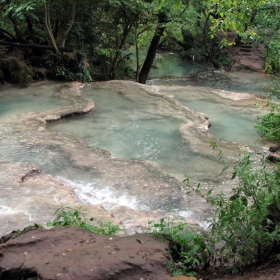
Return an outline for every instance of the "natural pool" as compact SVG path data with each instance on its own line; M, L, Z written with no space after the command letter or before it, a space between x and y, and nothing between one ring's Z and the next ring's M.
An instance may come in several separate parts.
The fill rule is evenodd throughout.
M70 135L74 135L85 139L90 146L100 147L109 151L113 157L130 159L133 158L153 162L169 174L173 175L182 180L185 174L191 174L195 176L206 177L218 173L221 165L204 155L192 151L188 144L184 140L179 132L179 128L187 121L168 104L164 104L162 98L158 98L147 94L134 87L134 93L125 94L120 91L108 88L105 83L99 85L90 85L84 89L83 95L95 101L95 110L84 116L75 116L68 119L63 119L57 122L52 123L48 126L50 130L64 133Z
M0 95L0 115L1 119L10 117L21 113L28 112L33 112L53 109L58 108L69 105L69 100L65 99L59 97L57 93L62 88L62 84L58 83L47 83L49 84L35 85L35 84L27 86L13 86L5 87L1 88Z
M202 221L209 215L208 208L204 201L194 196L188 195L182 181L185 174L191 175L196 182L200 182L205 189L212 187L218 190L229 191L233 184L229 182L229 177L221 174L222 164L218 162L216 155L208 148L211 140L219 142L227 157L231 158L246 146L251 149L264 149L266 143L254 132L253 125L255 116L263 111L253 105L257 98L249 94L241 96L237 93L205 87L191 86L183 79L179 82L162 80L150 81L150 85L144 86L132 82L116 81L91 84L81 89L82 98L77 92L74 99L69 98L67 88L60 84L46 83L21 89L13 88L1 91L0 102L0 157L1 161L19 162L28 162L37 166L74 192L76 201L91 205L99 205L120 219L126 228L135 226L142 218L145 210L145 224L149 216L158 211L165 213L171 207L177 207L180 215ZM18 201L7 193L0 195L0 215L6 223L16 213L22 213L32 222L40 213L40 219L44 219L41 204L31 209L24 199ZM72 106L78 108L77 101L85 99L93 99L96 108L87 114L71 115L78 109L69 110ZM205 116L194 111L201 111L210 117L211 126L210 132L206 133ZM55 192L47 201L56 205L60 202ZM45 120L57 119L61 116L69 116L58 121L48 123L45 129ZM101 148L89 148L81 138L85 139L88 145ZM39 197L45 201L43 191ZM109 150L111 157L103 150ZM25 194L32 198L31 192ZM62 95L60 89L65 88ZM145 226L143 220L141 226Z

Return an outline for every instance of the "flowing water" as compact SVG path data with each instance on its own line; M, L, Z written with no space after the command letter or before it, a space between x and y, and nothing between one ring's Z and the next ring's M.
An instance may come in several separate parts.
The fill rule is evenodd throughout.
M96 87L92 85L86 88L83 93L87 97L93 99L96 105L95 110L84 116L78 116L67 119L63 119L48 126L52 130L62 132L71 135L79 136L87 141L88 145L99 147L109 151L113 157L130 159L133 158L153 162L168 173L175 176L180 180L184 179L184 174L191 174L195 176L209 177L213 172L217 174L217 169L222 167L218 164L214 164L212 160L201 154L192 152L188 144L184 142L179 132L179 127L185 122L170 111L169 113L159 109L161 105L162 99L149 96L143 93L135 94L121 94L110 88L105 89ZM209 166L206 171L206 166Z
M149 86L142 86L129 82L114 82L94 83L82 89L82 95L94 101L96 109L84 115L75 115L48 124L48 132L40 133L28 128L25 118L30 115L31 120L38 111L50 112L71 105L71 101L58 94L62 86L61 84L49 83L23 88L10 87L1 91L0 98L0 157L1 161L26 162L36 165L53 176L74 191L77 199L82 202L102 206L106 209L114 209L118 206L124 206L131 209L152 211L157 210L168 211L167 200L172 204L180 203L179 212L182 216L203 220L209 214L203 202L188 196L181 182L186 174L190 175L207 188L211 187L228 191L231 187L221 175L222 166L214 155L208 148L210 140L216 139L226 148L230 157L245 145L254 148L263 146L263 141L255 132L253 128L255 118L262 110L253 106L256 97L250 95L233 100L237 93L231 91L261 93L260 87L269 86L270 79L258 74L250 78L250 74L235 76L231 73L231 78L222 83L211 88L213 81L195 86L192 78L169 78L149 80ZM197 133L201 124L201 116L193 111L203 112L210 118L211 126L209 133ZM186 66L175 66L180 69L172 71L172 65L169 61L169 67L164 66L165 72L151 75L171 76L175 71L178 76L185 75ZM82 142L71 136L83 138L89 146L101 148L110 152L113 158L99 156L107 152L95 150L87 150ZM3 198L1 215L7 215L7 206ZM13 214L13 208L8 214ZM172 57L174 63L178 61Z

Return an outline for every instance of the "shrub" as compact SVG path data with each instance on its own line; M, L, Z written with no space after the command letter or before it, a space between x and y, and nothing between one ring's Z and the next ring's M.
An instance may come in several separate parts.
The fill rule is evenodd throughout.
M203 231L199 232L195 232L186 222L174 222L175 216L170 217L170 216L161 219L157 222L150 222L150 230L153 234L164 237L166 239L170 242L169 250L172 257L173 258L172 263L169 264L169 267L172 272L173 276L184 274L188 275L188 270L195 268L198 265L203 265L204 267L208 267L210 262L210 258L214 253L213 249L205 235Z
M56 218L51 222L47 222L46 226L51 227L60 226L75 225L84 229L91 232L98 234L110 235L114 235L125 230L121 229L118 225L115 225L111 222L101 223L103 222L95 222L95 224L92 224L87 221L85 217L86 212L86 208L80 207L76 209L69 207L60 207L55 211L54 215L56 215ZM91 222L96 220L94 218L90 218Z
M152 233L166 237L170 242L170 249L173 259L172 270L178 272L178 264L180 264L180 273L185 274L189 270L198 265L203 265L205 269L209 264L227 260L226 267L234 273L240 271L244 265L251 265L258 262L266 261L280 252L280 233L279 229L280 217L280 165L277 165L274 169L268 168L264 159L262 158L260 167L256 169L253 165L252 154L246 154L240 157L233 169L232 180L238 180L238 186L233 188L231 196L227 196L223 193L213 194L212 189L205 194L200 189L200 184L195 187L191 185L189 178L185 180L189 188L197 193L213 206L213 216L209 218L209 231L205 231L194 232L187 223L179 223L175 224L166 218L161 219L158 223L152 223ZM218 156L221 160L222 154L220 150ZM218 147L212 143L214 149Z
M214 244L220 243L221 247L219 254L233 261L234 266L249 264L262 261L278 250L278 246L280 238L280 233L277 221L276 211L271 211L274 204L278 210L280 205L279 196L280 166L277 166L272 172L268 169L264 160L261 163L261 168L257 169L252 166L251 154L246 154L240 158L234 169L232 179L238 178L238 186L234 188L231 196L227 197L222 193L214 195L210 192L206 195L206 200L216 207L214 216L210 220L211 239Z
M255 124L255 128L258 133L263 137L265 137L272 141L276 142L280 142L280 107L275 104L276 103L269 102L268 105L271 109L271 112L265 115L261 116L257 116L257 123Z

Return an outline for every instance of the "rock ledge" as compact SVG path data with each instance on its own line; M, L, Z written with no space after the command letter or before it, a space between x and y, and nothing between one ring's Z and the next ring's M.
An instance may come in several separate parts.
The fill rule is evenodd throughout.
M139 234L123 237L98 235L87 232L82 229L72 226L58 227L49 230L43 229L28 232L4 243L0 245L0 279L6 280L13 279L13 280L36 276L40 279L81 279L104 280L108 279L112 280L116 279L129 280L137 279L150 280L162 280L169 279L170 275L166 269L167 254L166 251L167 244L156 239L156 237L150 234Z

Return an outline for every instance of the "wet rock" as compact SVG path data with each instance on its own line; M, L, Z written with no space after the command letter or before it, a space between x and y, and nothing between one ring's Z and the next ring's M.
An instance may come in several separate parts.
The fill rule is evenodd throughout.
M35 230L39 228L40 228L40 226L36 224L33 226L29 226L25 228L21 231L13 231L10 233L1 237L0 240L0 244L3 243L7 242L9 240L17 237L27 232Z
M140 279L166 280L170 278L170 274L166 269L166 251L167 243L156 240L155 236L148 234L140 234L124 237L108 236L93 234L73 226L66 227L57 227L50 230L42 229L26 233L0 245L0 278L4 280L12 279L14 280L29 277L37 276L41 279L92 279L96 280L117 279L127 280Z
M280 145L276 145L274 146L270 146L269 149L270 152L274 153L278 151L280 147Z
M268 160L272 162L280 162L280 154L278 153L271 153L265 158Z
M156 220L160 217L165 216L170 209L170 204L166 201L172 201L172 206L178 207L178 211L190 213L195 216L195 211L206 213L209 208L200 197L193 195L190 200L189 195L185 190L185 184L164 172L152 163L138 160L119 159L111 157L109 152L99 148L88 146L85 140L80 138L49 131L47 127L47 122L77 113L85 113L94 108L94 103L80 94L80 88L85 85L79 83L63 84L56 94L71 103L65 107L40 112L26 112L15 116L12 123L3 123L1 129L10 137L1 142L2 148L6 146L8 151L11 147L24 155L20 158L25 158L23 151L29 151L30 147L43 162L40 167L44 169L44 155L50 156L48 162L51 166L55 158L63 158L61 162L62 166L70 165L85 174L92 182L96 182L94 192L85 189L76 184L74 177L69 176L70 181L62 178L52 177L43 172L34 172L29 164L17 163L0 163L0 234L6 234L16 229L21 229L33 223L44 223L54 219L53 212L63 204L74 208L86 204L89 209L89 217L93 217L107 221L109 220L125 228L130 235L134 230L141 231L147 227L149 220ZM194 153L202 154L204 162L208 161L207 170L203 170L199 176L200 180L209 182L209 173L216 183L221 170L221 164L208 159L212 158L216 160L216 156L209 147L209 142L214 138L208 133L202 133L210 128L206 114L197 113L173 99L160 94L151 92L150 87L129 82L117 81L96 83L94 88L106 89L110 88L119 89L121 93L132 100L135 96L145 95L144 105L144 112L158 112L158 114L182 120L183 125L179 128L179 132ZM238 146L233 143L219 143L219 147L223 149L223 155L230 155L236 151ZM219 96L218 102L225 100L231 104L239 101ZM127 206L119 205L121 200L129 202ZM152 107L147 108L146 103L152 103ZM54 167L58 164L55 159ZM188 92L192 90L189 86ZM147 212L141 210L146 208ZM220 181L225 179L220 177Z
M0 186L0 236L7 234L13 231L17 232L21 229L35 223L44 225L45 223L54 219L53 215L56 209L62 205L66 205L75 208L83 205L77 202L73 191L62 184L56 181L49 175L37 168L36 166L25 163L14 163L0 162L0 175L1 179ZM93 217L99 221L107 222L111 221L115 224L120 224L117 218L111 219L111 213L99 206L87 205L89 217Z

